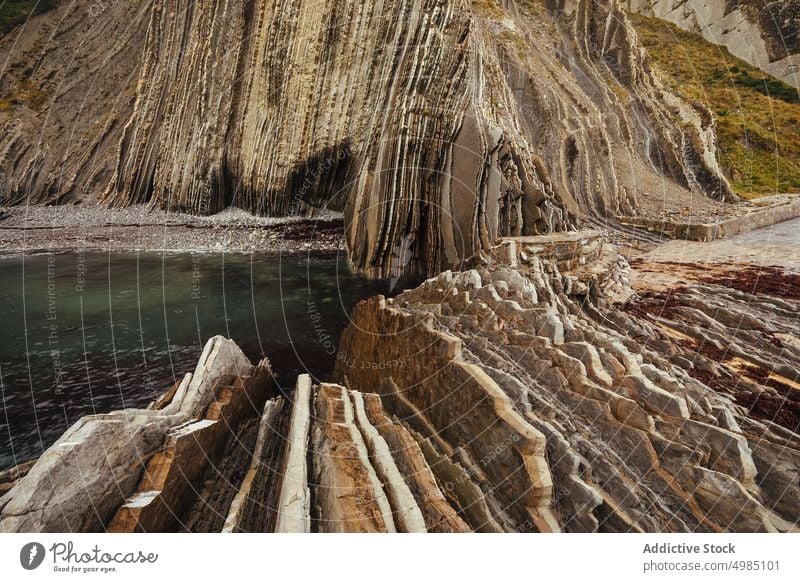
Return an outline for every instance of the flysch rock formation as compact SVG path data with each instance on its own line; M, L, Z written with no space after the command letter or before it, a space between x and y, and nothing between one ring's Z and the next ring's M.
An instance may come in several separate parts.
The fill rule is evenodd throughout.
M267 360L253 367L231 341L216 337L209 341L197 369L148 408L83 418L33 464L17 468L9 492L0 499L0 532L169 532L180 531L205 532L465 532L472 531L445 496L421 448L408 429L384 413L379 396L348 390L336 384L313 386L308 375L299 376L291 402L276 393Z
M180 434L192 431L192 423L201 422L205 409L216 405L219 386L228 384L233 378L248 376L255 369L233 342L217 337L207 343L194 373L187 374L182 381L167 393L169 399L157 402L151 409L143 410L136 409L84 417L67 430L57 442L49 448L7 494L0 498L0 531L68 531L73 532L96 531L112 518L120 505L135 491L145 469L149 467L167 435L175 442Z
M532 235L567 230L582 216L635 216L642 190L726 199L735 198L717 165L713 118L702 105L686 103L667 90L654 73L618 0L412 0L364 2L360 0L147 0L136 3L102 3L102 10L67 2L0 40L0 61L6 64L0 80L0 97L11 106L0 109L0 172L3 176L3 203L99 202L119 206L139 203L196 213L212 213L232 205L260 214L284 215L309 205L346 210L348 247L355 267L372 275L396 276L403 271L433 275L444 269L463 269L463 260L494 245L498 237Z
M793 291L778 297L770 287L754 287L750 293L711 281L665 295L631 293L628 263L594 231L555 235L512 237L469 259L470 270L446 272L390 300L380 296L359 303L342 338L333 383L316 384L303 375L289 394L274 390L267 361L253 367L231 341L210 339L197 369L148 408L85 418L70 430L35 463L4 478L11 488L0 500L0 531L453 532L797 532L800 513L800 400L797 396L800 298Z
M732 54L791 85L800 88L800 0L626 0L626 5L629 10L664 19L684 29L701 35L708 41L725 46Z
M446 272L393 299L373 298L358 305L342 340L337 376L344 384L380 394L386 411L404 421L435 455L457 465L463 477L454 481L453 494L465 483L476 485L494 523L506 531L797 531L800 502L797 373L800 351L787 340L785 350L774 350L765 340L798 337L798 301L745 293L714 285L700 286L663 311L663 297L628 300L625 263L611 249L592 249L597 237L577 234L546 246L535 237L504 240L492 255L477 260L474 269L458 273Z

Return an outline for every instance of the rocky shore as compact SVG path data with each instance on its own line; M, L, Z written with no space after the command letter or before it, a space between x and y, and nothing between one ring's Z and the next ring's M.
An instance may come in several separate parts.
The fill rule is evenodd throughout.
M261 252L336 251L344 249L344 229L341 213L320 210L310 217L267 218L253 215L241 210L231 209L209 216L200 216L150 209L142 205L119 209L88 205L51 207L33 206L0 208L0 254L13 254L43 252L64 252L76 250L104 252L142 251L221 252Z
M618 217L622 225L643 229L663 235L673 239L709 242L753 231L800 217L800 196L793 194L764 196L752 202L744 202L737 204L720 204L711 209L685 207L679 212L666 210L666 203L663 208L652 208L650 213L645 212L633 217Z
M472 257L468 270L443 273L392 299L378 296L358 304L342 337L332 383L315 384L302 375L291 394L276 391L268 360L252 364L231 340L211 338L194 370L145 410L128 410L86 417L69 429L33 466L6 473L6 494L0 498L0 531L515 532L797 532L800 492L796 477L800 459L798 378L800 297L782 272L770 272L770 284L750 286L736 278L702 281L663 292L632 293L628 263L598 232L584 231L564 235L504 238L489 252Z

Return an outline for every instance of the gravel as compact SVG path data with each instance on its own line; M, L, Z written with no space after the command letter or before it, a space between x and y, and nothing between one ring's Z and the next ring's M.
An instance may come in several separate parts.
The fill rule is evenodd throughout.
M0 254L9 255L38 252L64 252L77 249L112 252L143 250L148 251L260 252L337 251L344 248L343 218L340 212L320 211L313 218L302 217L275 218L256 216L239 209L228 209L212 216L196 216L150 209L145 206L112 209L96 206L27 206L0 209Z

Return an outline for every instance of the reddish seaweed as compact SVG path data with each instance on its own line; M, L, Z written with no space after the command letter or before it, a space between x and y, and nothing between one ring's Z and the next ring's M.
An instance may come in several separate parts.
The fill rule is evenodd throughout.
M680 296L687 292L687 287L676 287L666 293L654 292L648 292L629 302L625 307L625 311L642 319L648 320L651 316L668 319L675 319L678 315L674 310L681 306Z
M755 295L768 295L788 299L800 300L800 275L788 273L780 267L770 266L744 265L720 274L710 275L699 280L704 283L718 285Z
M765 391L761 393L745 392L739 393L734 397L737 403L747 408L754 417L769 420L793 432L800 432L800 404L769 392Z

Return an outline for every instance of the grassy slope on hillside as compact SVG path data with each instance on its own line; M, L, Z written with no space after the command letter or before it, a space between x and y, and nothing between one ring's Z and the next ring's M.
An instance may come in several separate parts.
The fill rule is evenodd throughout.
M727 49L704 40L698 35L684 31L667 22L632 14L631 18L642 42L648 50L654 66L673 89L687 99L704 103L714 112L718 134L721 166L737 192L745 198L781 192L800 191L800 97L795 89L731 55Z
M57 0L0 0L0 35L4 35L18 25L24 22L31 16L54 8L57 4Z

